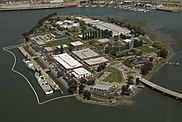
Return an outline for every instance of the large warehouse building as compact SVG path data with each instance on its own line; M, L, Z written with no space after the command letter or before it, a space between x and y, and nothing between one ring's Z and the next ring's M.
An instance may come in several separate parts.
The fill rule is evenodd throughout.
M99 54L89 48L84 49L75 51L72 52L76 55L76 56L82 60L84 60L97 57L99 56Z
M80 63L72 57L66 53L62 53L64 54L54 55L53 54L53 58L67 70L71 70L82 67L82 64Z

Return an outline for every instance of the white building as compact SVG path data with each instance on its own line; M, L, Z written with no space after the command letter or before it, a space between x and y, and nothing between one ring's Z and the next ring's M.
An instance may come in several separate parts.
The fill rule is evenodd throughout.
M83 68L76 68L78 69L73 69L73 70L72 74L77 78L88 77L92 75L90 72Z
M66 20L62 21L59 21L55 23L61 27L65 28L65 29L78 28L80 27L80 23L75 23L74 21L70 20Z
M62 53L64 54L54 55L53 54L53 58L67 70L71 70L82 67L82 64L80 63L72 57L66 53Z
M106 43L110 41L110 39L106 38L102 39L96 40L101 43Z

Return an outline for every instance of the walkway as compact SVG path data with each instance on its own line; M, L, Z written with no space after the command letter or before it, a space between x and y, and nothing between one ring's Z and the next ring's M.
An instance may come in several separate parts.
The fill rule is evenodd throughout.
M153 83L141 77L139 77L140 81L144 84L152 88L153 89L157 90L163 93L164 94L166 94L173 97L178 100L182 100L182 94L180 93L178 93L176 92L163 87Z

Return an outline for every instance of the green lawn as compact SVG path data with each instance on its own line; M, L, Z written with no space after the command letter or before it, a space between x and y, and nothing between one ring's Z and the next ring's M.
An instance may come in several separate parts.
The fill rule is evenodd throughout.
M144 52L149 53L157 51L157 50L158 49L147 46L144 46L136 48Z
M111 74L107 76L104 80L105 81L118 82L119 83L123 81L123 76L122 72L115 68L111 67L110 66L109 70L111 73Z
M66 44L69 45L71 41L69 38L65 38L67 39L56 40L56 41L49 42L48 41L47 46L51 47L49 46L54 46Z

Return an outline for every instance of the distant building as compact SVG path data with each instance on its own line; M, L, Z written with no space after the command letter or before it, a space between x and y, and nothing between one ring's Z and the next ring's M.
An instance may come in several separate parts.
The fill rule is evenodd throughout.
M110 42L110 39L106 38L97 40L99 43L105 43Z
M90 18L87 18L77 17L75 18L83 21L87 24L90 24L97 27L98 28L102 30L106 30L107 28L108 31L112 31L112 35L113 34L112 36L115 36L120 35L122 33L124 35L129 35L131 31L128 29L124 27L121 27L115 24L102 21L98 20L94 20Z
M63 0L51 0L50 3L53 4L63 3L65 1Z
M130 38L132 39L126 39L122 41L129 44L129 49L132 49L133 47L134 39Z
M77 50L82 49L83 49L84 45L85 44L80 41L75 41L77 42L71 42L70 45L71 49Z
M73 69L73 70L72 74L77 78L88 77L92 75L90 72L83 68L76 68L78 69Z
M55 52L54 51L51 47L46 47L44 48L46 52L51 53Z
M105 64L109 62L106 58L102 57L96 57L98 58L94 58L86 60L85 59L85 63L91 67L95 67L99 65L100 64Z
M53 55L53 57L59 64L63 66L66 70L71 71L74 69L82 67L82 64L80 63L72 57L66 53L62 53L64 54Z
M63 20L65 21L60 21L56 22L56 24L65 29L79 29L80 27L80 23L77 23L71 20Z
M72 51L73 53L74 54L79 58L82 60L90 59L91 58L98 57L99 55L99 54L89 48L84 49L75 51Z

